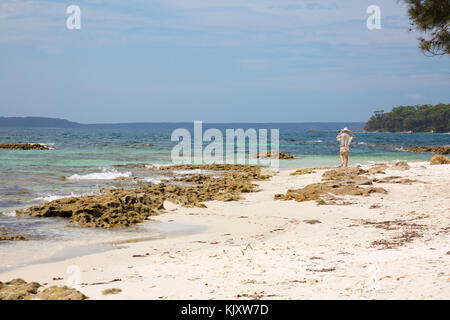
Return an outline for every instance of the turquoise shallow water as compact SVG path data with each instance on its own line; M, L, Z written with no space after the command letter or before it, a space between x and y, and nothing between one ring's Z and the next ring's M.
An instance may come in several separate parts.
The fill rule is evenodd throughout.
M67 227L67 222L56 219L43 220L12 216L16 209L42 203L61 197L97 193L101 187L133 187L133 181L118 181L113 178L137 176L146 178L151 183L167 177L156 171L143 165L170 163L170 153L175 143L170 140L171 132L178 128L186 128L192 132L193 123L177 124L102 125L71 129L36 129L0 128L0 143L40 143L50 145L53 150L37 151L22 151L0 150L0 213L0 231L6 228L9 233L26 233L32 237L26 244L0 243L0 257L4 264L8 264L8 253L14 248L34 246L35 251L49 241L60 238L61 243L72 243L79 238L88 243L101 236L97 231L80 231ZM225 134L226 129L248 128L261 129L280 129L280 151L296 155L296 160L280 160L280 168L294 168L320 166L333 166L339 163L336 133L322 132L308 132L309 129L322 130L335 130L346 126L353 130L361 130L364 124L316 123L304 124L204 124L202 129L217 128ZM399 151L403 148L416 145L443 145L450 144L450 134L407 134L357 133L351 149L350 164L399 160L418 161L425 161L431 158L430 154L410 153ZM109 233L101 233L112 239L127 237L129 234Z
M171 132L178 128L186 128L192 131L193 123L181 124L116 125L95 126L76 129L36 129L0 128L0 143L14 142L47 144L55 149L40 151L22 151L0 150L0 211L8 212L57 197L93 193L104 187L131 186L131 182L115 181L115 177L143 176L156 183L164 176L137 164L170 164L170 152L176 143L170 140ZM338 144L335 138L336 133L322 132L307 132L310 129L332 130L347 126L354 130L361 130L364 124L306 124L203 124L204 131L210 128L217 128L225 134L225 129L250 128L258 129L275 128L280 130L280 150L297 156L295 160L280 160L280 168L322 166L331 166L339 164L338 153ZM431 158L430 154L407 153L398 150L415 145L442 145L450 143L450 134L404 134L358 133L352 145L350 164L396 160L425 161Z

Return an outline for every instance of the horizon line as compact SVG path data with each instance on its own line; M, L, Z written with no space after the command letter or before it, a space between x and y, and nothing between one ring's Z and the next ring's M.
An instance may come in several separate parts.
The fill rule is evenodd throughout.
M308 124L331 123L365 123L368 121L304 121L300 122L290 121L283 122L283 121L270 122L258 121L253 122L249 121L241 121L221 122L197 120L185 121L160 121L138 122L116 122L94 123L84 123L70 120L63 118L58 118L38 116L0 116L0 120L1 118L8 119L6 118L24 119L31 118L47 120L52 120L67 121L73 124L82 125L116 125L147 124L185 124L194 123L194 121L201 121L205 124Z

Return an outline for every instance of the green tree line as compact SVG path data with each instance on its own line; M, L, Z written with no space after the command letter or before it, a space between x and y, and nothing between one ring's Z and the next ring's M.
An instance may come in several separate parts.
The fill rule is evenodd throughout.
M364 129L367 131L390 132L403 132L407 131L418 132L450 132L450 104L441 104L433 105L428 104L424 105L410 106L401 106L393 108L391 112L384 113L382 110L375 111L375 113L366 124Z

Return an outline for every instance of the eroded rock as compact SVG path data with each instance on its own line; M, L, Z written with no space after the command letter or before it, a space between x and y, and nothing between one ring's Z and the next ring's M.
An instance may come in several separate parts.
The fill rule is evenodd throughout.
M66 286L52 286L48 288L47 288L41 292L38 293L35 298L37 299L44 300L84 300L88 299L86 296L77 290Z
M102 195L73 197L55 200L47 203L41 206L36 206L23 210L17 210L16 214L26 214L31 216L46 217L64 217L80 224L84 227L97 227L106 228L127 226L141 222L151 216L159 214L163 209L162 190L155 189L149 190L143 188L139 189L131 190L122 189L104 190Z
M282 152L275 153L269 152L266 153L258 154L257 153L256 158L265 159L270 159L277 158L277 157L282 160L292 159L296 158L295 157L289 154Z
M322 223L321 221L316 219L311 219L313 220L304 220L305 223L310 224L315 224Z
M434 155L430 160L430 164L433 165L446 164L450 164L450 159L445 156L441 155Z
M368 169L369 174L385 174L385 171L388 167L385 165L382 165L378 166L374 166Z
M349 195L356 196L367 196L373 193L380 193L387 194L386 190L382 188L370 187L360 187L364 185L373 185L373 180L365 175L369 173L368 171L357 167L352 167L350 168L341 168L329 170L323 173L322 178L325 182L311 184L299 189L290 190L285 194L279 194L275 195L275 200L294 200L300 202L313 200L320 204L341 204L345 205L350 203L344 201L339 196Z
M313 200L320 204L328 204L327 201L334 201L329 204L337 204L335 200L342 200L339 196L349 195L354 196L368 196L373 193L378 193L387 194L386 190L382 188L370 187L361 187L350 182L331 182L316 183L308 185L303 188L290 190L285 195L281 194L274 195L276 200L294 200L298 202L309 201Z
M361 175L369 173L368 172L368 171L360 168L358 167L351 167L349 168L342 168L329 170L324 172L322 176L322 180L333 180L338 181L354 179Z
M28 283L22 279L15 279L5 283L0 282L0 300L84 300L88 298L77 290L66 286L53 286L40 291L39 290L42 286L36 282L30 282Z
M18 210L16 214L24 214L43 217L64 217L85 227L98 227L102 228L125 227L142 222L148 218L165 212L164 201L168 200L185 207L206 207L203 202L212 200L225 201L243 200L241 193L254 192L258 190L256 185L251 182L255 180L263 180L268 179L270 175L263 174L260 167L244 165L212 164L208 165L178 165L161 167L161 170L190 170L197 169L223 171L217 176L213 176L197 174L187 174L173 180L190 185L179 185L162 183L155 185L147 185L134 189L103 189L100 195L74 197L56 200L40 206L36 206L23 210Z
M409 170L410 168L409 164L405 161L399 161L395 162L392 166L392 169L401 170L406 171L404 170Z
M19 150L49 150L49 148L47 146L39 144L27 144L17 143L14 143L10 144L0 144L0 149Z
M0 300L18 300L25 299L30 296L33 296L37 294L38 290L41 285L36 282L32 282L28 283L22 279L15 279L5 283L0 282Z
M409 184L417 182L421 182L424 183L423 181L415 180L398 176L386 176L388 177L379 178L375 178L371 181L378 183L386 183L405 184Z
M314 168L306 168L298 169L291 173L291 176L298 176L306 174L316 173L317 172L316 170L332 169L329 167L316 167Z
M298 169L294 172L293 172L289 175L303 175L315 173L317 172L313 169L311 168L305 168L303 169Z
M450 145L446 145L442 146L436 146L432 147L428 146L418 146L406 148L405 151L412 152L425 153L444 154L450 154Z
M106 289L102 291L102 294L105 295L117 294L123 291L119 288L108 288L110 289Z
M0 241L22 241L27 239L22 235L18 234L19 235L8 236L10 235L0 235Z

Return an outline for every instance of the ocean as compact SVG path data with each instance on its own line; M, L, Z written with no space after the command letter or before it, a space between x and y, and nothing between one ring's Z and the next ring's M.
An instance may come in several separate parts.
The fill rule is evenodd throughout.
M27 237L28 241L0 241L0 271L26 264L65 258L69 256L110 249L110 242L133 238L148 239L190 232L198 232L201 227L147 223L125 230L104 230L82 229L69 225L66 220L58 218L42 219L15 215L15 210L44 203L58 198L99 193L100 188L132 187L135 182L128 180L114 180L120 177L143 177L146 181L156 183L167 177L155 170L149 170L154 165L171 163L171 151L176 143L171 141L171 133L178 128L185 128L193 132L193 123L160 123L150 124L93 125L80 128L61 129L57 128L0 128L0 143L38 143L48 145L52 150L38 150L24 151L0 150L0 233L5 230L11 234L20 233ZM346 126L355 131L362 131L364 123L297 123L271 124L232 123L228 124L203 124L203 129L216 128L225 134L225 129L279 129L280 139L280 151L295 155L295 160L280 160L280 168L298 168L324 166L335 166L339 165L338 145L335 132L319 132L311 130L334 131ZM420 145L432 146L450 144L450 134L386 133L357 133L350 154L350 165L400 160L415 161L428 161L432 154L409 153L400 150L406 147Z

